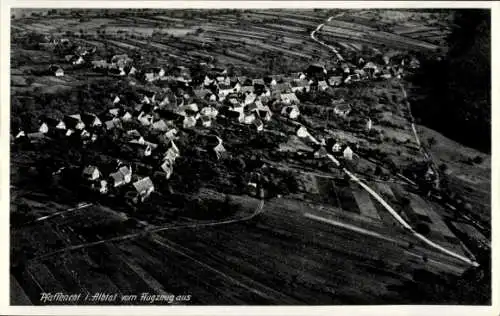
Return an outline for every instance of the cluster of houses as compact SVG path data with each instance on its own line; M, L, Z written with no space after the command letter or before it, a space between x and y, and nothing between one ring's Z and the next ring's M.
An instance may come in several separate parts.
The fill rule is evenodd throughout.
M145 82L164 80L176 87L175 92L169 87L153 91L143 90L137 99L133 108L123 102L123 95L115 95L110 107L100 114L88 113L78 113L67 115L62 118L43 118L38 131L29 133L21 131L13 138L25 137L34 142L47 136L76 136L84 143L94 142L104 133L119 129L123 131L124 139L129 145L137 148L141 156L146 157L153 155L159 148L166 148L165 152L154 155L163 157L159 168L165 174L166 180L172 176L175 160L179 157L180 151L174 142L177 138L178 129L210 128L219 116L238 124L253 126L258 133L264 131L265 124L271 120L274 114L270 106L281 109L279 114L291 120L297 120L301 114L298 106L300 101L296 94L318 89L323 90L343 84L380 76L392 71L396 75L402 73L402 64L396 67L388 62L385 66L378 66L373 63L360 60L357 69L346 63L340 64L336 71L341 71L340 81L335 74L328 77L329 72L321 65L311 65L306 71L287 75L273 75L254 79L243 76L228 76L227 71L213 66L208 68L201 82L192 81L190 70L185 67L176 67L171 74L161 67L141 70ZM143 201L155 188L149 176L132 182L132 167L120 164L105 178L96 166L86 166L82 175L90 184L93 189L105 195L111 188L118 188L131 183L136 192L135 201ZM307 139L319 148L312 154L316 158L322 158L330 154L352 161L353 152L350 147L341 143L315 139L300 125L295 136L289 140L296 143L288 147L298 148L296 139ZM134 74L138 71L132 65L132 58L124 54L111 57L110 61L93 61L92 66L117 70L120 76ZM145 139L136 129L124 130L125 123L133 121L159 135L163 146ZM226 151L221 137L216 136L211 149L218 160L224 157ZM351 107L341 99L335 106L334 111L340 117L345 117L350 113ZM85 50L85 53L68 57L68 61L79 63L82 58L92 52ZM286 151L287 145L282 143L280 151ZM370 119L366 127L371 128Z
M319 140L315 139L309 132L305 126L298 124L294 135L290 136L287 142L280 144L279 149L280 152L291 152L295 153L299 156L303 156L318 159L326 158L329 155L349 161L353 160L353 151L349 145L337 139L331 138L326 139L322 138Z

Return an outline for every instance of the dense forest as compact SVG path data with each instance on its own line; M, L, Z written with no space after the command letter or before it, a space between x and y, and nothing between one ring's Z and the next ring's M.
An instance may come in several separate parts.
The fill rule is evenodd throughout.
M459 9L454 12L454 19L451 32L448 38L448 50L443 58L430 57L422 61L420 70L412 80L417 87L419 91L412 94L415 116L419 118L422 123L465 145L487 153L491 152L491 55L490 51L491 43L490 30L491 32L490 11L482 9Z

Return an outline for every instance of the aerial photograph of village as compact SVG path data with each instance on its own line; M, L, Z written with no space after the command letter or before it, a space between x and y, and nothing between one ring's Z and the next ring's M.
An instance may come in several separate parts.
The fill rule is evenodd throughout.
M10 8L10 305L416 305L491 305L491 26L489 9L229 9Z

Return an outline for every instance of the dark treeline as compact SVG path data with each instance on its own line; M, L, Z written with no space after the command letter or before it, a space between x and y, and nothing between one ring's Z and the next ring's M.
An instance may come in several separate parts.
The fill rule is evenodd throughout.
M423 60L421 70L414 78L414 82L420 90L413 99L415 116L419 118L422 123L467 146L472 147L487 153L491 153L491 68L490 11L479 9L459 9L454 12L454 20L452 26L452 31L448 38L449 50L443 59L430 58Z

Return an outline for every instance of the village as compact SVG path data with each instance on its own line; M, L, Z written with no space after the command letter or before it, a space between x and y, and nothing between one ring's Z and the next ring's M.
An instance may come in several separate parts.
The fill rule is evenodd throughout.
M116 76L137 78L142 83L155 84L155 90L143 90L131 100L126 100L127 96L109 92L113 98L108 109L100 113L67 113L62 117L47 117L39 118L40 125L38 131L19 130L13 137L14 142L39 142L49 139L56 140L65 137L83 146L88 146L102 137L119 131L120 137L113 140L132 146L139 158L149 162L156 177L160 171L168 181L174 171L175 161L182 153L176 144L179 130L197 130L206 136L208 145L206 151L216 159L222 159L228 154L224 146L223 133L211 132L212 123L245 126L257 134L278 132L268 128L268 123L272 120L285 121L295 129L288 142L280 144L279 152L296 151L299 155L309 152L315 159L323 159L329 153L348 161L353 160L353 151L351 147L359 144L342 143L335 139L322 137L317 141L300 121L300 101L296 94L305 94L311 91L325 91L334 87L345 86L368 80L387 80L391 78L401 78L406 60L411 70L418 67L418 60L410 57L400 57L391 63L388 57L384 57L382 65L360 59L354 63L340 62L336 68L328 71L320 64L314 64L299 73L272 75L260 78L230 77L225 69L204 63L196 67L202 69L194 82L189 68L181 66L173 68L158 66L145 69L137 69L128 54L114 55L108 60L95 60L95 47L85 49L78 45L65 59L71 65L85 64L97 70ZM82 180L89 188L101 194L124 192L135 203L142 201L154 191L153 174L138 174L134 167L119 157L116 157L116 167L106 174L101 172L100 166L91 163L80 167ZM332 100L333 113L341 120L349 115L351 108L348 100ZM51 65L48 70L55 77L65 76L62 66ZM49 43L59 46L72 47L68 39L46 39ZM265 184L248 182L248 187L259 188L263 197ZM365 117L366 132L370 132L372 125L371 117ZM137 126L148 135L147 139L133 126ZM58 174L64 171L65 166L58 166ZM290 147L289 142L296 143Z
M364 279L373 287L385 286L383 271L398 270L391 282L399 283L420 268L459 275L470 266L477 268L480 256L490 249L484 218L471 212L467 194L455 189L447 161L438 159L432 149L446 143L432 133L422 134L412 113L407 92L412 88L411 79L421 68L422 51L433 50L438 43L396 35L381 39L382 46L332 44L332 39L346 41L331 29L335 26L350 28L375 23L367 18L312 11L306 14L279 12L291 26L277 27L271 13L248 11L246 17L265 16L265 22L280 30L270 46L250 32L244 40L232 37L221 12L195 18L210 21L203 29L186 15L185 25L193 23L191 31L179 36L130 34L97 26L95 35L89 30L36 33L25 24L14 28L16 53L12 61L11 144L13 207L10 218L17 237L15 278L31 301L42 290L31 273L37 271L52 288L77 286L55 272L61 264L88 265L100 273L112 290L124 280L146 282L145 290L160 293L170 286L181 291L195 284L194 302L211 302L202 298L210 281L197 277L195 282L178 270L188 257L191 272L199 266L225 278L223 270L271 296L257 295L256 302L295 302L291 284L303 282L308 287L316 281L298 281L300 268L282 267L283 275L270 278L282 250L302 249L319 262L318 251L303 246L316 240L330 251L328 257L346 268L341 274L349 278L346 294ZM365 243L380 243L361 256L368 262L359 276L349 272ZM133 276L119 276L102 261L105 254L111 254L118 265L125 264ZM484 158L472 151L460 156L472 168L482 168ZM211 299L233 303L233 292L218 285L212 285L223 296ZM141 23L151 18L157 27L156 12L133 15ZM267 51L251 60L240 54L243 49ZM307 292L309 299L325 300L331 292ZM261 259L249 249L253 245L264 248L268 257ZM285 294L270 289L286 279ZM279 36L300 40L304 51ZM329 268L321 263L321 279L328 280ZM168 269L179 275L173 285L168 282ZM370 282L371 266L382 271ZM122 23L125 15L105 17ZM258 26L236 21L244 29ZM241 290L238 282L230 281L231 288ZM235 272L234 267L242 265L247 272ZM81 14L70 18L87 22ZM291 260L300 267L300 256ZM286 51L279 47L288 45L294 48ZM44 207L37 199L50 201ZM230 263L220 264L227 255ZM389 253L387 262L380 253ZM25 246L34 252L25 254Z

